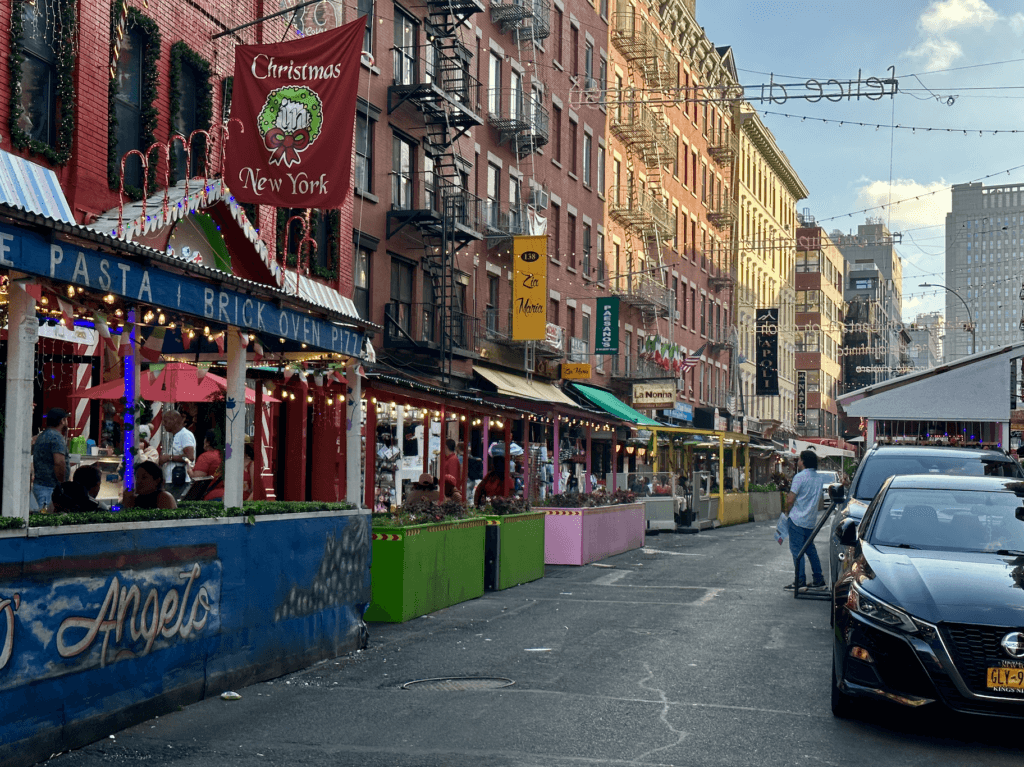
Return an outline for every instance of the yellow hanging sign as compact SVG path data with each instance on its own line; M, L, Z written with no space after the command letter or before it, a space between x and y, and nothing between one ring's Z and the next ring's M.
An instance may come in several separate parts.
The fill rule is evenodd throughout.
M561 366L561 378L564 380L589 379L592 375L591 367L590 363L563 363Z
M545 340L547 320L547 236L516 236L514 240L512 308L512 340Z

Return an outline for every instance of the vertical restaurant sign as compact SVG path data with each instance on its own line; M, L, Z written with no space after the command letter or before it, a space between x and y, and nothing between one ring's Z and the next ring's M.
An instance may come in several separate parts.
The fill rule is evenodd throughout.
M596 299L597 318L595 336L595 354L606 355L617 355L619 351L619 297L605 297Z
M265 45L241 45L236 47L229 139L226 143L225 180L238 202L297 208L336 208L342 206L351 186L351 162L360 61L366 16L333 30L294 41Z
M755 394L760 395L779 395L778 376L778 332L779 308L760 308L756 315L756 387Z
M530 340L545 341L547 332L547 236L515 236L514 241L512 306L512 340Z
M797 380L796 403L796 421L797 425L805 425L806 421L806 405L807 383L807 374L803 371L799 371Z

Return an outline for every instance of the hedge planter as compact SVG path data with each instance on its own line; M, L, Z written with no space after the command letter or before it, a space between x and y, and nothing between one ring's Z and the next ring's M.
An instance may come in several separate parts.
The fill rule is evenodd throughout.
M722 526L727 526L749 522L750 505L748 493L727 493L724 497L724 503L720 509L719 520Z
M545 513L540 510L528 513L497 516L487 516L485 588L489 590L500 590L542 578L544 574L545 555Z
M486 518L477 518L456 521L400 527L373 526L371 570L372 586L371 602L364 616L365 620L379 622L401 622L481 596L484 591L485 538Z
M545 563L561 565L583 565L627 551L640 548L644 545L646 521L644 503L637 503L589 508L561 509L537 509L545 512Z

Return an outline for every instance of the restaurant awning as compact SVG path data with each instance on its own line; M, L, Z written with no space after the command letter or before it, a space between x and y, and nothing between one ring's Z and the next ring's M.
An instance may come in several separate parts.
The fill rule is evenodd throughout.
M572 387L590 402L611 415L639 426L662 427L659 422L643 414L622 402L610 393L594 387L576 383Z
M76 224L73 214L54 171L5 151L0 150L0 201L17 208L71 224Z
M544 402L578 407L576 403L567 396L559 389L551 384L496 370L478 367L473 370L495 386L500 394L512 397L529 399Z

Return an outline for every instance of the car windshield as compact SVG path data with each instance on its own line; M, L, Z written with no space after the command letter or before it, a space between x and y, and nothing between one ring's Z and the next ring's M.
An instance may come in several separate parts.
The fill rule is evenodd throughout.
M1002 550L1017 551L1024 549L1024 523L1015 516L1023 500L1008 491L972 491L927 489L895 489L887 492L872 524L868 539L874 545L955 551L997 552Z
M819 471L817 473L823 484L827 485L835 483L839 481L837 472L833 471Z
M933 474L975 476L1022 477L1021 470L1015 462L1008 460L992 459L991 454L974 456L954 455L948 456L899 454L890 456L880 453L870 457L865 461L852 496L865 501L872 500L888 477L912 474Z

